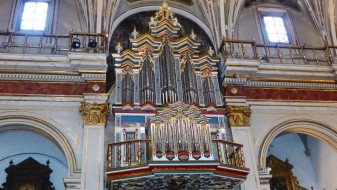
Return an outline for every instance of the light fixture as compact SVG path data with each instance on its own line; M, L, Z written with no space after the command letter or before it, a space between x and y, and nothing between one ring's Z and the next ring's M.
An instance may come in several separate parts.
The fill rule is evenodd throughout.
M81 47L81 43L79 39L78 38L74 38L71 46L73 49L77 49Z
M92 39L90 39L88 45L89 48L96 48L97 47L97 43L96 40Z

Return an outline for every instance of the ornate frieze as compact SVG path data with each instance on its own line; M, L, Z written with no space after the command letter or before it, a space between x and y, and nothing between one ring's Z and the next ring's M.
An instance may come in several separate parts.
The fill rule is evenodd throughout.
M249 126L250 124L250 122L251 110L249 106L226 106L226 114L227 114L229 118L229 122L231 126Z
M326 83L322 83L296 82L281 82L257 81L249 81L248 79L244 78L225 78L223 81L223 85L236 85L252 87L271 87L294 88L306 88L329 89L336 89L337 87L337 85L335 84Z
M83 123L86 125L105 125L106 123L106 119L107 115L109 112L108 108L108 104L104 103L103 104L89 103L82 102L80 108L80 112L83 117Z
M11 73L0 73L0 80L21 80L28 81L26 80L33 81L46 81L65 82L83 82L89 80L106 80L106 74L100 74L94 73L96 74L88 73L84 73L79 76L80 75L66 75L46 74L29 74Z

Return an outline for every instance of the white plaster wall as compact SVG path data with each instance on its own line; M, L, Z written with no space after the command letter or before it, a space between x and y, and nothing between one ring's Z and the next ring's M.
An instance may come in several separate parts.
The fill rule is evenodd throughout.
M337 189L337 156L337 152L331 148L331 147L315 138L309 137L308 139L310 150L311 148L311 158L314 170L316 172L318 183L319 190L333 190Z
M13 160L14 164L17 164L29 157L33 158L42 164L46 164L46 162L49 158L50 162L50 167L53 171L51 174L51 178L50 180L54 185L57 190L64 190L63 177L66 177L68 172L68 168L66 159L61 150L52 142L47 138L35 132L24 130L11 130L9 131L0 132L0 185L6 181L7 173L6 175L5 170L9 165L10 160Z
M299 182L299 184L307 189L311 189L312 186L315 190L318 189L317 181L314 169L310 157L307 157L304 153L304 146L301 140L297 134L287 134L278 137L272 141L272 143L269 148L268 155L272 154L278 158L284 161L288 158L290 163L294 166L292 170L294 176L296 176ZM314 154L314 152L311 153Z
M314 121L321 124L320 126L325 126L337 131L337 105L333 103L329 103L295 102L287 102L259 101L247 100L247 104L251 106L252 111L251 120L251 128L255 154L256 156L256 163L259 169L263 169L259 162L260 160L260 152L265 139L273 129L287 122L291 121L295 122L304 121L304 123L298 126L303 126L320 130L319 126L314 126L309 123L305 123L305 121ZM322 180L328 173L324 173L317 175L317 178L320 183L329 184L329 182L323 182ZM314 167L314 171L320 170L321 171L325 169L320 165L316 164ZM328 160L336 158L337 157L333 157L329 158L325 156L318 159L320 161L324 158ZM292 144L283 145L289 148L294 148ZM328 151L324 151L324 155L322 152L322 156L328 154ZM291 154L295 152L295 150L288 153ZM304 150L302 147L301 154ZM262 161L265 163L265 160ZM328 187L325 188L328 190Z
M306 18L303 13L297 13L293 11L291 11L291 19L292 17L295 33L298 41L298 45L302 45L306 44L306 46L316 46L314 47L320 46L324 46L322 38L321 38L319 33L313 24L310 19Z
M73 97L74 98L58 97L14 97L0 97L0 118L6 117L11 119L11 116L23 116L29 118L31 118L33 123L34 118L41 120L49 124L55 128L59 132L63 135L70 145L75 157L77 171L81 168L82 140L83 127L82 124L82 117L79 112L80 102L83 101L83 98L79 98ZM6 127L6 120L1 121L1 127ZM73 170L69 175L74 175ZM25 125L29 125L29 121L28 123ZM32 126L32 129L36 128Z
M12 0L0 0L0 31L7 31L8 25L9 27L9 22L11 11L12 4Z
M81 3L75 1L63 0L59 0L59 5L56 29L56 34L66 34L70 32L68 31L72 28L74 32L87 32L86 30L87 26L86 26L83 12L79 5Z
M332 103L325 103L287 102L277 102L267 101L263 102L257 101L247 101L251 106L252 111L251 120L251 124L254 141L254 147L257 157L261 147L267 135L277 126L283 123L290 121L315 121L334 129L337 130L337 105Z
M244 11L240 12L239 17L235 30L234 35L235 33L235 39L246 40L250 40L255 39L257 43L264 43L263 40L262 36L259 35L259 29L260 25L257 21L254 14L254 9L252 8L243 8Z

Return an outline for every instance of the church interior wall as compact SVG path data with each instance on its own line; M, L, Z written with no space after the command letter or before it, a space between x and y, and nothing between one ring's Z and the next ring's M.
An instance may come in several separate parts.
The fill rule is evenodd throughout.
M336 170L337 166L336 162L337 158L336 150L332 149L330 146L323 142L315 138L309 136L308 141L309 146L311 149L311 156L310 158L312 162L313 168L316 174L318 183L318 189L328 190L331 189L335 189L337 186L337 175Z
M57 21L58 20L56 27L56 34L65 34L69 33L70 28L71 30L72 28L74 32L85 32L87 27L84 18L82 10L78 5L78 1L59 0L59 5Z
M103 180L106 174L106 164L107 144L116 142L116 129L120 130L120 134L126 133L116 122L118 114L111 112L106 122L101 122L94 134L92 125L87 125L87 134L84 129L83 119L79 110L81 103L85 101L85 94L67 96L65 90L60 89L59 95L44 94L2 95L0 101L0 171L4 171L11 159L17 164L30 155L43 164L49 158L54 172L51 176L57 190L70 189L80 189L80 187L65 187L65 179L74 177L83 189L84 185L98 184L103 190L106 184ZM261 150L271 131L283 123L292 121L297 122L314 121L325 126L333 131L337 131L337 107L335 103L315 101L302 101L294 102L286 100L280 101L263 100L257 101L253 100L243 100L245 105L251 107L250 126L233 127L233 142L243 144L246 167L251 169L247 179L242 185L242 190L249 190L253 187L260 188L259 171L266 170L265 165L261 165ZM303 145L295 134L276 137L272 142L269 154L273 154L283 160L287 157L294 166L293 173L298 177L299 183L308 189L328 190L337 188L337 172L333 170L337 167L337 158L336 149L329 147L326 143L313 138L308 138L312 153L310 158L305 157ZM109 37L110 41L110 52L115 52L116 45L121 41L124 50L130 48L129 38L134 26L141 35L149 31L148 26L149 18L163 1L143 1L131 3L127 0L119 1L119 7L114 11L113 27L117 19L123 20L118 23ZM13 61L7 64L6 59L3 64L15 73L18 68L27 72L39 72L46 68L52 73L53 68L71 73L75 75L82 75L82 70L88 70L104 75L106 65L105 58L107 52L102 51L100 60L91 52L79 49L78 52L72 52L67 38L65 45L66 53L75 57L62 57L62 63L44 63L43 61L31 60L27 62ZM182 36L190 35L192 27L202 44L201 53L207 54L209 46L214 46L219 38L212 33L214 28L209 27L207 17L211 18L210 13L204 12L203 7L194 0L195 5L189 6L169 1L172 6L172 10L182 25ZM68 34L71 28L74 32L87 32L86 20L79 1L63 0L57 0L55 6L55 14L52 30L45 33L62 34ZM276 6L288 13L296 40L292 45L323 46L321 35L315 27L312 20L302 12L283 7ZM233 39L250 40L254 39L260 44L264 43L260 22L258 16L257 6L251 6L240 9L239 17L236 22ZM64 141L70 144L67 151L65 146L58 146L48 137L53 135L53 131L43 131L47 137L39 134L34 130L12 130L18 128L18 124L11 126L1 122L1 117L17 116L40 120L49 124L65 137ZM0 32L7 31L15 32L16 27L11 26L16 13L15 3L22 0L0 0ZM288 64L279 65L271 63L260 63L259 57L254 57L250 63L254 63L260 67L269 66L276 70L280 67L288 67ZM317 65L309 65L318 68L328 67L330 79L335 83L334 69L335 65L321 66L317 60ZM313 72L309 75L299 76L304 72L300 70L294 78L299 77L315 78L317 73ZM87 85L91 92L106 96L105 90L97 91L91 86ZM85 143L91 143L88 149L98 154L85 155ZM15 53L24 56L21 46L18 52L13 47L8 54ZM29 82L51 82L43 79L33 79ZM141 12L125 16L128 11L136 10ZM106 103L102 100L93 99L90 103ZM48 58L48 55L37 55L34 59ZM80 61L82 55L90 57L90 60ZM325 73L321 72L318 79L325 79ZM0 186L5 180L5 176L0 176ZM280 78L289 76L281 71ZM114 97L108 105L116 104ZM318 126L311 126L321 130L323 134L324 129ZM4 39L0 35L0 43L6 43ZM102 83L109 82L114 83L117 81L108 81L104 79ZM263 71L256 75L263 78ZM32 69L31 65L36 65L37 70ZM235 58L241 64L243 59ZM223 113L221 122L227 116ZM129 127L131 132L138 129ZM330 139L337 138L335 133ZM97 175L90 174L92 169ZM6 127L7 131L2 131L2 127ZM225 97L227 102L232 97ZM124 109L127 114L131 110ZM333 146L337 148L337 140ZM88 82L83 79L80 83ZM225 109L221 102L221 109ZM226 94L217 94L221 97ZM299 67L308 65L295 65ZM110 99L115 94L110 94ZM229 102L236 106L235 102ZM214 132L220 133L214 128ZM62 81L72 83L73 81ZM80 175L82 169L82 180ZM85 162L86 157L90 158Z
M271 154L284 161L288 159L290 164L294 166L292 170L293 175L297 177L299 184L307 189L311 189L312 186L315 189L322 189L317 187L318 186L314 168L311 161L311 157L307 157L304 152L305 149L301 140L297 134L283 134L274 139L271 144L269 148L268 155ZM312 154L316 154L313 151Z
M55 1L54 12L54 17L52 22L53 24L52 31L45 32L51 34L68 34L71 28L75 32L81 32L86 31L86 27L84 15L80 6L79 6L77 1L59 0ZM19 16L17 13L20 9L20 0L11 1L9 0L2 0L0 8L0 31L6 32L7 31L13 32L17 32L16 20L12 19L11 21L11 15L19 20Z
M19 117L24 117L33 122L35 118L42 121L47 123L53 127L61 134L66 138L62 139L68 142L70 147L62 147L64 152L67 152L67 163L73 167L69 167L68 175L76 175L77 170L81 168L82 142L82 135L83 129L81 116L78 111L80 104L81 98L77 98L58 100L46 98L47 99L36 101L11 101L6 104L1 106L0 115L2 117L9 118L18 116ZM46 129L44 133L51 134L55 132L50 129ZM72 160L70 153L71 151L75 160ZM72 164L76 164L76 166L72 166Z
M278 7L275 9L285 11L288 15L290 25L291 23L292 32L290 32L293 36L291 40L293 45L297 45L302 46L302 45L319 47L324 45L320 36L320 34L312 23L310 19L306 17L304 13L281 7ZM255 39L260 45L265 43L261 29L261 25L260 23L258 7L256 6L246 8L242 8L243 10L239 16L235 29L236 30L234 38L242 40L250 40ZM265 6L260 6L267 10L269 8L266 4Z
M270 137L270 132L275 128L283 123L292 122L304 122L297 126L307 126L312 125L304 123L307 121L314 121L329 128L336 130L336 126L333 124L337 122L335 105L331 105L315 103L266 102L259 102L249 101L252 110L251 121L251 129L254 146L254 153L256 157L256 164L259 165L259 170L263 171L265 168L258 163L261 161L265 163L265 160L260 160L261 149L266 139ZM270 153L281 159L285 156L289 155L289 160L293 160L294 170L294 176L303 176L299 178L300 184L310 189L312 185L316 189L331 189L337 185L332 183L332 178L327 179L327 178L323 176L327 176L329 172L334 173L334 172L327 168L336 165L330 161L335 158L336 154L330 154L335 151L327 145L326 142L315 140L310 140L311 143L309 147L312 147L311 154L311 158L303 157L304 146L299 142L299 138L295 138L290 136L288 140L286 136L282 136L272 140L271 144L274 146L280 147L280 149L271 151ZM315 176L305 176L304 174L311 172L304 169L309 169L317 175L317 180L315 183ZM308 128L313 127L318 129L321 126L313 126L313 125ZM283 134L281 130L279 135ZM283 138L287 140L280 140ZM309 181L314 180L312 183Z
M48 159L50 162L50 167L53 171L51 174L51 181L54 185L56 189L60 190L64 190L63 178L68 176L68 165L65 156L58 146L53 143L50 139L39 134L34 131L24 130L9 130L5 131L0 131L0 148L1 152L0 156L0 171L4 171L9 166L9 162L13 160L13 164L18 164L29 157L32 157L39 162L45 165ZM0 185L6 181L6 175L0 175Z
M4 0L0 1L1 4L0 9L0 31L4 31L3 32L7 31L7 27L8 29L11 14L12 6L12 1L8 0Z

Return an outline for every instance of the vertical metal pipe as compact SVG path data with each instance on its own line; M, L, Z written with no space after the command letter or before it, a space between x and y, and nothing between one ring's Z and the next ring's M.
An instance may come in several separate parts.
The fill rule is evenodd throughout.
M141 165L141 142L139 139L138 143L137 156L137 165Z
M128 165L130 168L131 164L131 142L128 142L128 156L127 154L128 158Z
M121 166L121 161L122 157L121 152L121 144L118 144L118 150L117 154L118 158L118 162L117 167L120 168Z

